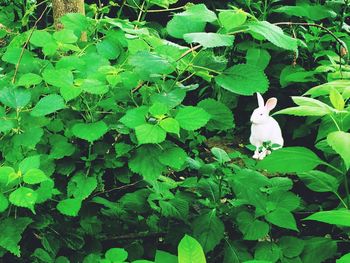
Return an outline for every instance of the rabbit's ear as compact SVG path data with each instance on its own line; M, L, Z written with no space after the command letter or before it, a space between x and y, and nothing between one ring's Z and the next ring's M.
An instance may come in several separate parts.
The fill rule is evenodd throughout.
M264 106L264 100L262 96L259 92L257 92L257 96L258 104L259 108L263 108Z
M277 98L273 98L275 97L268 99L266 103L265 108L269 111L270 111L276 107L277 103Z

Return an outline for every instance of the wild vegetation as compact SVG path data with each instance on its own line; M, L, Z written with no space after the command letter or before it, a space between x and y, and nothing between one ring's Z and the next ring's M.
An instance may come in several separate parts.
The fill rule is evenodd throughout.
M350 198L349 194L350 142L350 67L348 63L350 39L349 2L345 0L333 1L315 1L299 0L292 4L279 0L249 1L199 1L157 0L85 1L85 13L69 13L60 18L60 27L55 26L51 1L2 0L0 4L0 150L1 156L0 179L0 257L3 262L74 262L197 263L208 262L293 263L350 262ZM278 99L277 109L272 112L281 127L285 146L258 160L253 159L254 146L250 145L250 116L258 105L256 92L262 93L266 101L270 96ZM267 148L274 148L270 141L264 143Z

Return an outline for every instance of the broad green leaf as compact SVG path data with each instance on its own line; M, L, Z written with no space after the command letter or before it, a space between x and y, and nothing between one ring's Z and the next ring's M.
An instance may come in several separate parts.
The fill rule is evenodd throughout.
M53 113L66 107L63 99L60 95L56 94L51 94L46 96L39 100L39 101L31 111L31 115L37 117L45 116L49 114Z
M43 262L52 262L52 259L49 253L45 250L41 248L36 248L33 254L32 255L32 256L37 258L38 259Z
M305 244L303 240L292 236L284 236L279 239L278 244L281 248L284 256L291 258L299 256L302 252L304 248Z
M9 202L19 207L22 207L30 209L35 215L34 206L35 202L36 204L37 197L37 193L33 190L29 188L25 187L21 186L23 187L20 187L14 191L9 195Z
M7 198L5 197L3 193L0 192L0 213L4 212L8 207L9 203Z
M106 259L110 260L112 262L123 262L127 259L128 255L128 253L125 249L121 248L112 248L108 250L107 250L105 254Z
M136 137L139 143L139 144L156 143L160 143L164 141L166 137L166 131L163 129L158 125L147 124L143 124L141 125L136 127L135 130Z
M279 259L280 258L281 250L278 245L275 244L275 243L264 241L266 242L259 242L256 247L254 254L254 259L259 260L261 260L269 262L277 262Z
M107 59L117 59L119 56L122 50L119 45L111 40L107 39L104 40L96 44L96 46L98 53L102 56Z
M34 30L30 39L30 43L38 47L42 47L46 46L48 42L52 41L52 37L51 34L46 31L42 30Z
M14 122L12 121L14 120L10 120L0 119L0 132L5 133L7 133L12 130L15 126Z
M179 123L180 127L186 130L196 130L206 125L208 121L209 121L211 116L203 109L199 107L190 106L187 106L180 108L175 118Z
M49 142L50 140L51 150L49 156L54 159L61 159L65 157L66 156L70 156L74 153L76 148L75 147L74 145L68 142L68 138L58 134L53 134L55 135L50 136Z
M147 114L149 109L145 106L143 106L136 108L127 110L126 113L119 121L129 128L133 129L143 124L146 124L146 118L145 118Z
M350 167L350 133L345 132L341 131L336 131L329 134L328 134L327 138L327 142L342 158L347 169L349 169Z
M305 172L309 171L313 169L324 162L314 153L310 150L304 147L286 147L278 150L274 151L264 159L257 164L257 168L261 169L265 169L270 172L291 173L293 172L298 173ZM289 164L293 163L293 165Z
M21 88L10 87L6 87L0 90L0 102L9 107L14 108L22 108L24 107L30 102L31 98L31 93L29 90Z
M263 70L267 67L270 61L271 57L267 50L259 48L249 48L246 55L246 64L252 65L257 67Z
M277 208L277 209L271 212L265 216L266 220L271 223L282 228L290 229L293 230L298 231L298 228L297 228L295 219L291 212L284 208Z
M269 230L269 226L267 223L254 218L249 212L243 211L238 214L237 218L237 222L239 230L243 233L244 237L243 236L244 240L255 240L262 239L268 235Z
M333 89L330 90L330 100L334 108L340 111L344 110L345 102L342 95L339 92L339 91L333 88Z
M48 178L45 173L41 170L36 168L31 168L33 169L29 169L23 176L23 181L28 184L37 184L42 182L48 180Z
M138 147L134 155L128 163L130 170L143 176L147 180L151 181L157 179L161 174L165 167L159 160L159 156L161 155L161 151L158 146L154 145L143 145Z
M18 63L20 57L21 57L19 69L19 72L23 72L25 73L30 72L36 69L39 71L37 64L34 58L32 53L26 49L25 48L22 52L22 47L15 47L9 46L4 54L1 59L4 61L9 63L15 65Z
M207 252L211 251L220 243L224 236L224 225L222 221L218 218L216 214L216 210L215 209L207 213L197 216L193 223L193 231L194 235L198 241L202 244L204 252Z
M312 170L314 171L310 171L301 173L297 173L297 175L304 183L307 187L313 191L318 192L337 192L338 186L339 188L339 183L337 179L334 177L324 172L316 170Z
M211 48L225 46L232 46L234 41L234 36L227 35L215 33L188 33L183 35L183 37L186 42L191 43L197 43L201 44L204 48Z
M168 108L167 105L166 105L162 103L156 102L149 108L149 113L150 113L154 116L156 117L161 116L162 116L168 112Z
M4 166L0 167L0 187L6 186L9 182L10 177L11 179L11 174L16 174L14 169L11 167L7 166Z
M295 39L285 34L281 28L266 21L255 21L249 23L248 26L249 31L255 34L261 35L262 36L269 41L275 45L283 49L295 51L297 49L297 45L298 41Z
M350 253L348 253L344 255L340 258L336 260L336 263L346 263L350 262Z
M181 263L206 263L205 255L201 246L199 242L195 239L190 236L186 235L185 235L180 242L178 246L178 262Z
M273 210L277 208L282 208L287 210L288 211L292 211L296 209L300 206L300 199L298 196L291 192L280 192L276 191L269 194L268 199L268 206L267 206L269 211Z
M202 108L212 116L206 126L207 130L224 130L233 129L235 125L234 122L232 111L224 104L220 102L210 98L200 101L197 105Z
M17 134L13 137L13 141L14 145L19 146L27 147L31 149L34 149L41 139L44 133L43 129L38 127L30 127L22 133L21 134Z
M207 8L206 5L202 4L198 4L194 5L188 6L184 12L177 14L178 15L185 17L190 17L195 20L197 21L206 22L213 22L217 20L216 14L212 11Z
M6 218L5 218L0 221L1 237L0 242L0 246L13 254L18 257L22 256L21 255L21 252L19 244L20 240L21 242L22 234L29 224L33 222L32 218L25 217L11 218L13 217L8 217Z
M96 95L102 95L108 92L109 88L106 84L96 79L84 79L79 87L79 88L88 93Z
M72 86L62 87L60 89L60 93L65 100L67 102L74 99L79 96L82 92L82 88L80 87L75 86L71 85Z
M32 73L28 73L21 76L16 84L18 86L23 86L28 87L37 85L41 83L42 81L41 75L40 77L39 75Z
M257 92L264 93L268 88L269 82L264 72L259 68L249 64L239 64L225 70L223 73L215 77L216 83L221 87L231 92L242 95L252 95Z
M274 115L280 114L284 114L298 116L323 116L329 114L329 111L326 109L318 107L310 106L299 106L297 107L292 107L284 109L281 110L274 113Z
M236 27L243 25L246 21L247 17L247 15L244 11L240 10L223 10L225 11L221 11L218 16L219 17L219 21L222 27L224 27L226 31L229 31L235 28Z
M45 69L43 72L43 78L48 84L61 88L69 88L73 86L73 82L74 78L72 72L65 68L61 68L63 69Z
M74 31L75 35L80 36L80 34L84 31L86 31L89 25L88 21L88 17L80 13L68 13L61 17L60 20L64 26L64 28L69 29Z
M340 92L344 92L350 85L350 80L346 79L338 79L340 80L336 80L325 83L314 87L308 90L304 95L311 95L312 97L316 97L324 95L329 95L331 90L334 89L338 90Z
M176 119L172 118L169 117L164 119L159 122L160 127L162 127L166 132L173 133L179 135L180 130L180 126L178 121Z
M175 169L178 170L183 166L188 157L186 153L182 148L176 146L174 147L165 148L161 155L159 157L159 161L163 164Z
M173 108L181 103L184 99L186 95L186 91L183 89L178 89L180 88L167 92L157 93L151 96L151 99L152 103L156 103L157 102L162 103L168 106L168 108Z
M72 44L76 42L77 42L78 38L74 33L74 31L69 29L64 29L54 32L53 37L56 41L66 44Z
M108 126L102 121L97 121L99 122L89 123L76 123L72 128L73 135L79 138L87 141L91 143L101 138L108 130Z
M324 5L315 5L307 3L307 4L292 6L284 5L278 8L273 10L273 12L282 13L284 13L290 16L304 17L314 21L318 21L327 18L334 18L338 15L332 9Z
M345 209L343 210L334 210L317 212L305 218L304 220L312 220L330 224L342 226L350 227L350 211Z
M72 198L74 199L66 199L59 202L57 206L57 209L61 214L74 217L78 215L79 211L80 210L82 201L80 199L76 199Z
M52 197L54 190L54 181L52 180L47 180L40 183L40 185L35 191L37 194L37 198L36 203L39 204L46 202L48 199L52 198Z
M86 176L82 174L78 174L71 178L71 179L68 184L67 189L67 196L71 197L72 196L77 199L83 200L89 197L96 188L97 186L97 179L94 177L84 177Z
M165 263L163 262L170 263L178 263L178 261L177 256L173 255L168 252L160 250L156 250L155 261L155 263Z
M225 150L222 149L217 147L213 147L211 150L211 152L214 156L218 162L222 164L230 161L231 159L228 155Z
M175 198L168 201L159 200L159 205L162 210L161 209L162 213L165 217L171 217L176 218L180 220L186 220L188 216L189 210L189 205L187 201L183 199L177 198Z
M128 153L132 148L132 146L128 144L121 142L119 143L117 143L114 145L116 154L118 158L119 157L122 156Z
M280 75L280 83L282 87L283 88L284 88L293 83L300 83L313 82L317 81L317 78L315 77L316 71L308 71L303 68L302 67L297 65L295 66L287 65L289 66L284 67L281 72Z
M337 242L329 238L319 237L312 237L305 240L305 247L301 256L302 262L305 263L322 263L327 261L327 259L333 258L333 257L337 251Z

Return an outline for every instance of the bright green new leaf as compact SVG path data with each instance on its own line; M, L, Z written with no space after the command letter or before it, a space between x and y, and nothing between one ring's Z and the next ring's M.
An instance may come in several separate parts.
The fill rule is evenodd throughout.
M139 144L156 143L160 143L164 141L166 137L166 131L163 129L158 125L147 124L143 124L141 125L136 127L135 130L136 137L139 143Z
M89 25L88 21L88 17L80 13L70 13L66 14L60 18L61 23L63 24L65 29L69 29L74 31L75 35L80 36L83 31L86 31Z
M295 51L297 48L297 44L298 44L297 40L285 34L281 28L266 21L255 21L248 24L249 31L255 34L261 35L262 36L275 45L283 49Z
M340 258L336 260L336 263L346 263L350 262L350 253L348 253L344 255Z
M348 227L350 227L350 211L345 209L343 210L339 210L321 211L313 214L305 218L304 220L312 220L330 224Z
M3 193L0 192L0 213L4 212L8 207L9 203L8 200Z
M14 108L22 108L24 107L30 102L31 98L31 93L29 90L21 88L9 87L5 87L0 90L0 102L9 107Z
M17 174L13 168L8 166L3 166L1 167L0 168L0 187L5 186L9 183L11 176L12 178L11 174Z
M167 105L163 104L164 103L155 102L149 109L149 111L153 116L158 117L156 116L161 116L167 113L168 112L168 108Z
M248 64L239 64L225 70L223 73L215 77L215 80L218 85L223 88L234 93L242 95L252 95L257 92L265 93L269 86L269 82L265 74L261 68Z
M84 79L79 87L79 88L88 93L98 95L102 95L108 92L109 88L106 84L96 79Z
M284 5L278 8L273 10L273 12L282 13L284 13L290 16L305 17L305 18L310 19L314 21L318 21L327 18L335 18L338 14L335 12L330 8L324 5L314 5L306 3L305 4L293 6Z
M60 93L65 100L67 102L74 99L75 98L79 96L82 92L82 89L83 88L72 85L71 86L63 87L60 88Z
M180 127L186 130L196 130L206 125L208 121L209 121L211 116L203 109L199 107L190 106L187 106L180 108L175 118L179 123Z
M146 118L145 118L149 110L149 108L145 106L142 106L140 107L127 110L125 114L119 121L129 128L133 129L143 124L146 124Z
M37 85L41 83L42 81L41 75L40 77L39 75L32 73L27 73L21 76L16 84L18 86L23 86L28 87Z
M293 230L298 231L298 228L297 228L295 219L292 213L287 210L288 209L282 208L277 208L277 209L271 212L265 216L266 220L271 223L282 228L290 229Z
M229 156L228 155L225 150L222 149L217 147L213 147L211 150L211 152L215 157L218 162L222 164L226 162L229 162L231 160Z
M28 184L37 184L42 182L48 180L48 178L45 173L41 170L36 168L31 168L33 169L29 169L23 176L23 181Z
M29 224L33 222L34 221L30 218L26 217L20 217L16 218L10 217L8 217L1 220L0 221L1 237L0 242L0 246L13 254L18 257L22 256L21 255L21 252L19 244L20 240L21 242L22 234Z
M59 202L57 206L57 209L61 214L74 217L78 215L79 211L80 210L82 201L80 199L76 199L72 198L74 199L66 199Z
M34 30L30 39L30 43L38 47L44 47L48 44L47 43L52 41L52 35L46 31L42 30Z
M324 162L314 153L310 150L304 147L286 147L278 150L274 151L264 159L258 163L257 168L261 169L265 169L271 172L291 173L293 172L297 173L306 172L311 170ZM293 163L293 165L290 164Z
M298 116L323 116L329 114L329 110L323 108L311 106L300 106L296 107L292 107L284 109L281 110L274 113L274 115L280 114L284 114Z
M199 242L195 239L190 236L186 235L185 235L180 242L178 246L178 262L181 263L206 263L205 255L201 246Z
M76 123L72 128L73 135L79 138L87 141L91 143L101 138L108 130L108 126L102 121L97 121L99 122L89 123Z
M340 94L338 90L333 88L333 89L330 90L330 100L334 108L340 111L344 110L345 102L342 95Z
M183 35L184 40L189 43L198 43L204 47L205 48L211 48L223 46L232 46L234 41L234 36L227 35L215 33L188 33Z
M69 88L73 86L73 82L74 78L72 72L65 68L61 68L63 69L45 69L43 72L43 78L48 84L61 88Z
M105 254L106 259L110 260L112 262L123 262L127 259L128 255L128 253L125 249L121 248L112 248L108 250L107 250Z
M22 207L30 209L35 215L34 206L35 202L36 204L37 197L37 193L33 190L29 188L25 187L21 186L23 187L20 187L14 191L9 195L9 202L19 207Z
M247 17L247 15L244 11L238 10L224 10L226 11L221 11L218 16L220 24L224 27L226 31L229 31L235 28L236 27L243 25L246 21Z
M121 49L119 45L111 40L107 39L105 39L97 44L96 46L98 53L102 56L107 59L117 59L121 52Z
M169 117L164 119L159 122L160 127L162 127L166 132L173 133L179 135L180 130L180 126L178 121L176 119L172 118Z
M341 131L336 131L329 134L328 134L327 138L327 142L342 158L347 169L349 169L350 167L350 133L345 132Z
M31 115L37 117L45 116L49 114L53 113L66 107L65 104L64 100L60 95L56 94L51 94L46 96L39 100L39 101L32 110Z
M74 31L69 29L64 29L54 32L53 37L56 41L66 44L72 44L76 42L77 42L78 38L74 33Z
M318 192L337 192L337 190L339 186L339 181L335 177L328 174L324 172L316 170L312 170L314 171L310 171L302 173L297 173L297 176L304 182L307 187L313 191Z
M155 263L165 263L163 262L170 263L178 263L178 259L177 256L173 255L168 252L160 250L157 250L156 252L155 259Z

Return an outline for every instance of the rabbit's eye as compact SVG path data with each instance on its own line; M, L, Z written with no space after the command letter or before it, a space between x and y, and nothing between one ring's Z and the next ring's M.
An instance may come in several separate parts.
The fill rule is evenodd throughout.
M264 113L260 113L260 116L264 115L262 114Z

